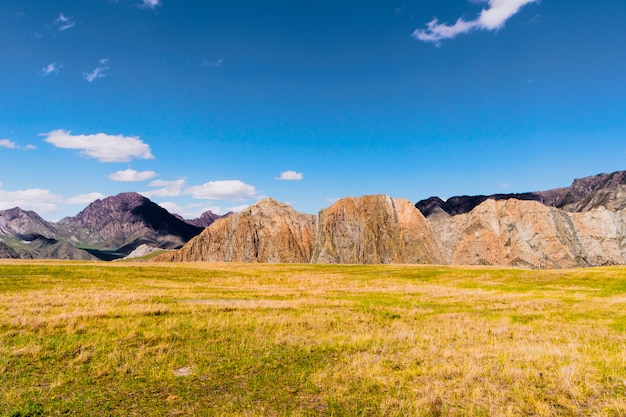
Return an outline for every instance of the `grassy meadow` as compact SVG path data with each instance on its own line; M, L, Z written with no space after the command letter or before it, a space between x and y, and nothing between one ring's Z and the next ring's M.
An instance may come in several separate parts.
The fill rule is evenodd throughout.
M511 269L416 266L106 263L1 261L0 266L0 416L552 416L626 416L626 267L544 271Z

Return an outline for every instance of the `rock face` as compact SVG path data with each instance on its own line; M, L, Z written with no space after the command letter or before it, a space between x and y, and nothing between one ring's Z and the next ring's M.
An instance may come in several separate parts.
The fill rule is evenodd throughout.
M388 263L440 263L441 256L434 242L423 215L407 200L378 195L355 198L345 198L319 212L315 248L312 261L316 263L361 263L365 264Z
M157 256L156 260L184 261L202 261L300 263L307 263L311 261L315 231L315 216L297 212L289 206L267 198L240 212L216 221L178 251Z
M190 239L201 232L202 228L188 224L172 215L168 211L142 196L136 193L124 193L93 202L84 210L74 217L65 218L57 223L58 229L62 229L65 236L72 236L73 240L82 244L105 250L114 250L122 254L127 254L142 244L165 249L172 249L180 247Z
M512 200L489 200L485 201L468 213L455 216L432 216L427 219L438 247L442 250L444 263L455 265L494 265L536 268L560 268L626 264L626 210L610 211L602 207L585 212L571 213L533 201Z

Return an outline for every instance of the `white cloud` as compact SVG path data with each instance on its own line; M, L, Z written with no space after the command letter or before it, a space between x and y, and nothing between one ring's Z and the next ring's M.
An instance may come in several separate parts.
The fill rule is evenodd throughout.
M127 162L134 158L149 159L154 159L149 146L138 137L127 137L120 135L110 135L102 133L87 135L71 135L71 131L56 130L41 136L47 136L45 141L59 148L68 149L77 149L81 150L80 154L96 159L100 162Z
M161 1L159 0L142 0L142 3L138 5L141 8L153 9L153 11L157 7L161 5Z
M48 190L44 189L34 188L30 189L13 191L7 191L0 189L0 210L4 210L16 207L19 207L25 210L32 210L40 214L52 213L58 210L58 204L62 203L62 196L53 194Z
M88 82L92 82L97 79L106 77L106 72L111 68L108 66L109 58L104 58L99 60L99 66L95 68L92 72L88 73L87 72L83 73L83 78Z
M510 184L505 182L501 182L503 183L500 183L500 187L503 188L510 188Z
M504 26L505 22L519 11L524 5L540 1L541 0L485 0L481 1L488 3L489 7L482 10L480 14L476 19L469 21L459 18L454 25L440 24L436 18L429 22L425 30L415 30L412 35L416 39L426 42L431 42L438 45L443 40L453 38L460 34L466 33L476 29L487 30L496 30Z
M238 180L227 180L223 181L211 181L201 185L188 187L184 190L184 194L188 194L197 199L226 200L232 200L239 201L256 197L257 192L254 186L250 185Z
M18 147L18 145L14 142L8 139L0 139L0 147L11 149L17 149Z
M280 177L275 177L276 180L288 181L301 180L303 179L303 173L300 173L290 170L281 173Z
M56 63L58 62L54 62L49 64L42 68L42 77L45 77L50 74L58 74L61 68L62 68L62 64Z
M90 193L77 195L65 201L69 204L90 204L96 200L105 198L106 196L100 193L96 192Z
M155 180L148 184L151 187L158 187L158 189L140 193L148 198L155 197L170 197L181 196L183 187L186 183L186 178L180 178L182 179L172 181L160 180Z
M147 180L153 178L157 175L155 171L143 171L139 172L135 170L131 169L125 169L127 170L118 171L109 175L108 174L108 178L114 181L127 182L139 182Z
M59 31L64 31L71 28L75 26L76 22L73 17L70 17L66 16L62 13L61 12L58 16L54 21Z
M23 148L24 151L28 151L37 149L37 147L35 145L29 144L24 147Z

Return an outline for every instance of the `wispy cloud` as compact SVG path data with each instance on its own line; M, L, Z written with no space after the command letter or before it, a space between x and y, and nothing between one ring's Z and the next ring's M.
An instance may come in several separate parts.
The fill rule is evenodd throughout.
M510 184L505 182L503 182L498 185L502 188L510 188Z
M138 137L128 137L121 135L110 135L103 133L88 135L72 135L70 131L57 130L41 135L46 137L45 141L59 148L68 149L79 149L81 155L96 159L100 162L127 162L135 158L140 159L154 159L149 145L145 143Z
M111 68L108 66L109 58L104 58L99 61L99 66L94 69L94 70L90 72L86 72L83 74L83 78L90 83L97 79L106 77L106 72Z
M114 181L125 182L139 182L147 180L153 178L157 175L155 171L141 171L141 172L131 169L126 169L108 175L108 178Z
M295 171L289 170L287 171L282 172L280 176L274 178L274 179L284 181L298 181L303 179L303 173L299 173Z
M531 3L539 2L541 0L475 0L474 2L488 3L488 8L482 10L479 16L475 20L466 21L461 17L452 25L441 23L435 18L427 24L427 28L423 30L419 29L414 31L412 36L417 39L426 42L431 42L437 45L443 40L453 38L460 34L467 33L474 30L497 30L504 26L507 20L514 15L524 6Z
M238 180L227 180L223 181L211 181L202 185L186 187L182 193L190 195L194 198L199 199L240 201L255 198L257 194L255 187Z
M224 60L222 58L212 61L210 61L206 59L203 62L202 66L209 68L219 68L223 67Z
M63 201L63 197L59 195L51 193L49 190L37 188L12 191L1 190L2 184L0 184L0 210L4 210L16 207L19 207L25 210L31 210L35 211L39 214L44 214L56 212Z
M0 139L0 148L17 149L18 147L18 145L14 142L8 139Z
M161 0L142 0L142 1L138 6L139 8L150 9L154 10L155 9L161 5Z
M106 197L103 193L93 192L92 193L82 194L77 195L66 200L66 204L89 204L95 201L95 200L102 199Z
M54 22L59 31L64 31L69 29L75 26L76 24L76 20L72 17L65 16L63 13L60 13Z
M58 74L62 68L62 64L55 62L53 62L43 67L41 73L43 78L51 74Z
M25 146L21 146L14 142L8 139L0 139L0 148L15 149L21 149L25 151L28 151L36 149L36 146L29 144Z

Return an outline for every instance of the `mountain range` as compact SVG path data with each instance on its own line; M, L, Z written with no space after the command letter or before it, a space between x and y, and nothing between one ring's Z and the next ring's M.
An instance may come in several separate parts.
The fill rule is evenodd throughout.
M0 212L0 257L11 258L99 259L110 260L158 248L171 250L154 259L162 261L212 261L314 263L393 263L514 266L530 268L550 268L626 264L626 171L575 179L570 187L518 194L497 194L486 196L457 196L444 200L434 196L414 204L407 200L380 195L343 198L315 215L298 212L288 205L269 199L262 200L240 212L222 216L207 212L197 219L184 220L137 193L125 193L95 201L77 215L54 222L47 222L34 212L15 208Z
M434 196L414 205L407 200L380 195L345 198L322 210L316 216L299 213L289 206L270 199L263 200L243 211L218 220L176 252L161 255L154 260L167 261L232 261L255 262L344 263L403 263L459 265L495 265L531 268L558 268L626 264L626 171L577 179L570 187L532 193L483 196L457 196L444 201Z
M74 217L67 217L57 222L48 222L41 218L37 213L16 208L0 212L0 257L11 258L96 259L110 260L127 256L134 250L143 245L163 249L177 249L198 234L220 216L205 211L200 218L184 221L138 193L125 193L95 201Z

